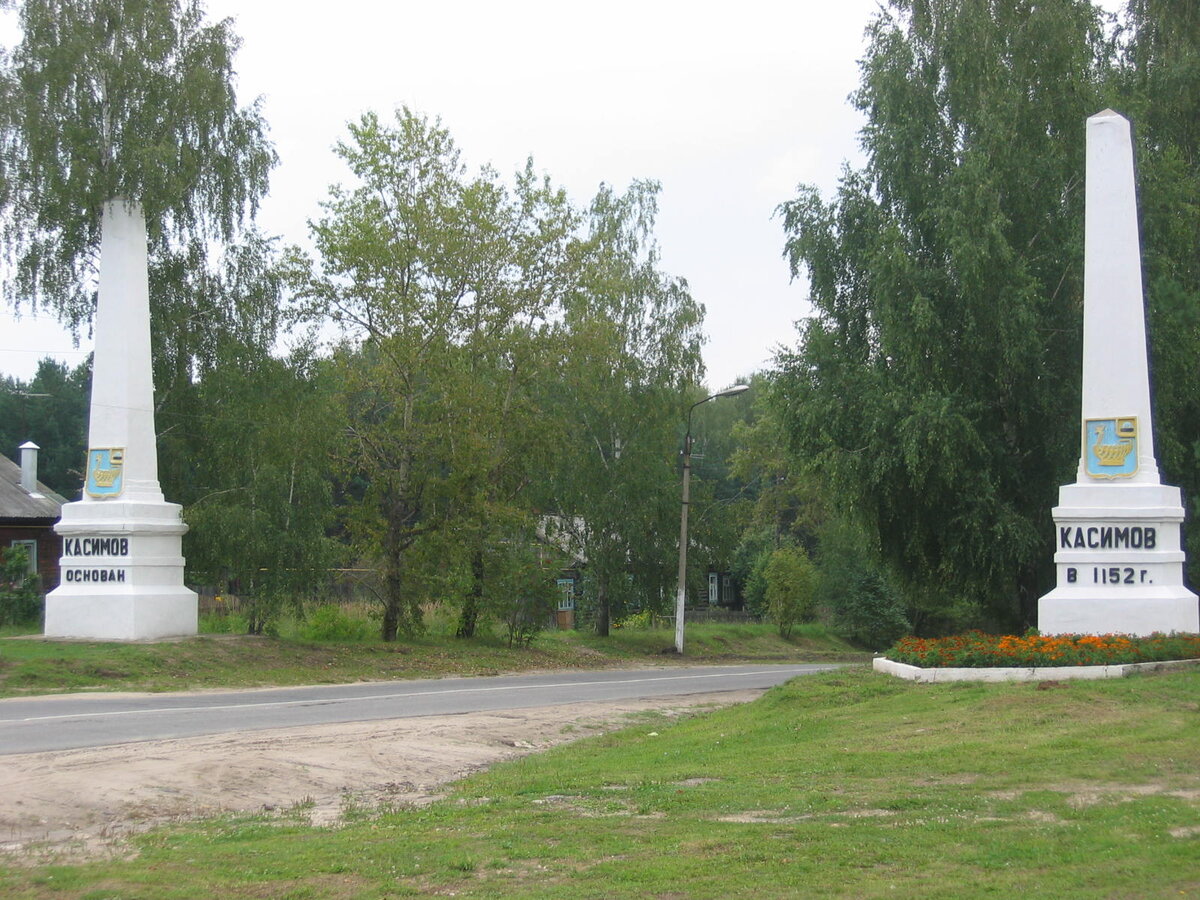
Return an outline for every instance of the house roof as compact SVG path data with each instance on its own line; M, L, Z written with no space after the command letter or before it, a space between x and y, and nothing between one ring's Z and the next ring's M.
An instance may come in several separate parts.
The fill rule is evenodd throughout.
M69 501L40 482L36 485L41 496L29 494L21 485L21 467L4 455L0 455L0 520L21 519L58 519L61 514L61 506Z

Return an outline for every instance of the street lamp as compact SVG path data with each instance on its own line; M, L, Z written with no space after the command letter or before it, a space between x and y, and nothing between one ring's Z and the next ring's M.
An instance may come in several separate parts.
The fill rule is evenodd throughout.
M675 633L675 648L677 653L682 655L684 651L684 630L686 587L686 559L688 540L687 530L688 521L691 447L692 442L691 429L692 412L700 405L714 399L740 394L749 389L750 384L739 384L709 396L693 404L689 409L683 451L682 497L676 610Z

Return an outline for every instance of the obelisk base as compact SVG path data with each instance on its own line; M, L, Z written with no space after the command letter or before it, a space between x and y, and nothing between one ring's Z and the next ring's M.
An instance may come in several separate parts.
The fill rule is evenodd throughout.
M1200 599L1183 585L1184 554L1180 545L1180 528L1184 514L1178 487L1144 483L1114 484L1076 484L1060 487L1060 504L1055 509L1057 587L1038 601L1038 629L1044 634L1094 634L1121 633L1145 636L1157 632L1200 632Z
M197 634L198 596L184 585L184 560L181 554L181 537L186 531L179 504L163 502L114 501L84 501L66 504L55 530L63 539L60 586L47 595L44 633L47 637L124 641L136 641Z

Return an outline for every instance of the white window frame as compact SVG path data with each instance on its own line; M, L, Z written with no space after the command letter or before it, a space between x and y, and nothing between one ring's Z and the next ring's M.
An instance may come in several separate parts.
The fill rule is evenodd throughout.
M23 547L26 549L29 562L29 573L35 575L38 573L38 542L34 539L15 539L10 542L10 547Z
M557 579L557 585L560 591L560 596L558 602L558 611L572 611L575 609L574 590L574 579Z

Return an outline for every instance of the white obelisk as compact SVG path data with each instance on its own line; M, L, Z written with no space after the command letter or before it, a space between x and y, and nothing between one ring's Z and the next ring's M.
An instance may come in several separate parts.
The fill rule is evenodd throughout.
M1044 634L1200 632L1200 600L1183 585L1184 557L1179 536L1184 515L1179 488L1161 484L1154 451L1132 142L1129 121L1109 109L1087 120L1083 368L1080 461L1076 483L1060 487L1059 505L1054 509L1057 587L1039 600L1038 628Z
M83 498L64 506L56 531L63 539L60 585L46 597L45 636L115 640L141 640L197 633L197 596L184 586L181 538L186 531L179 504L165 502L158 480L151 355L146 226L140 206L117 201L105 205L102 219L100 288L96 320L87 466Z

